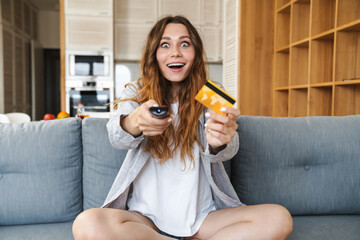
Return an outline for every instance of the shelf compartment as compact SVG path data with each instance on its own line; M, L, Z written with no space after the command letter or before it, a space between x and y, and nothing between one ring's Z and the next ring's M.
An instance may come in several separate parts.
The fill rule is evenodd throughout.
M277 52L275 53L274 74L274 87L277 87L288 86L289 82L288 83L289 75L289 52Z
M335 77L335 81L340 82L338 81L343 81L346 79L353 79L360 78L360 32L339 31L337 33L336 56Z
M336 0L319 0L315 1L312 1L312 36L316 35L329 30L335 28L335 18Z
M360 84L355 84L353 85L339 85L335 86L334 112L334 115L339 116L351 115L360 114Z
M291 48L290 60L290 86L307 84L308 82L308 74L309 66L308 68L309 56L309 50L308 41L307 44L300 45Z
M305 87L305 89L290 89L289 94L290 99L289 104L289 116L292 117L302 117L307 116L307 105L308 91Z
M288 117L288 94L289 96L288 90L276 90L274 91L273 116L278 117Z
M351 22L360 19L360 10L359 12L360 6L360 1L356 0L340 0L338 4L338 16L337 25L340 26Z
M329 87L314 87L310 88L310 91L309 95L310 99L309 104L309 115L312 116L331 116L332 114L332 88L331 86Z
M314 83L331 82L333 77L333 67L334 45L334 34L330 35L326 35L327 38L319 38L312 41L311 48L311 52L310 57L311 55L310 66L310 83Z
M275 48L277 49L285 47L289 45L290 41L290 15L291 5L289 5L289 6L276 13L276 31Z
M291 41L292 43L305 39L309 37L310 21L310 2L297 2L293 4L292 9L292 24Z

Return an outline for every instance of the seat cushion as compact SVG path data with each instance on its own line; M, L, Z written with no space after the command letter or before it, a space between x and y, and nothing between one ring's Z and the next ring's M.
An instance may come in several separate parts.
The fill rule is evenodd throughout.
M22 239L31 240L74 240L72 233L72 221L68 222L62 223L40 224L28 225L4 226L0 226L0 232L1 240L18 240Z
M297 216L293 218L294 223L293 232L287 240L317 240L321 239L332 240L358 240L360 237L360 215L340 215L336 216Z
M24 123L0 123L0 221L0 225L25 224L72 221L82 209L82 154L81 131L81 121L74 118L69 119Z
M85 118L83 121L83 148L84 150L83 155L84 162L83 169L83 183L84 205L84 209L87 209L102 206L106 197L119 170L127 153L127 150L118 150L112 147L109 141L106 126L108 119L104 118Z
M241 201L247 204L278 203L288 208L293 215L336 214L360 213L360 191L355 190L359 188L360 182L360 115L341 117L314 117L292 118L258 117L243 116L238 119L238 131L240 140L240 148L232 163L232 181Z

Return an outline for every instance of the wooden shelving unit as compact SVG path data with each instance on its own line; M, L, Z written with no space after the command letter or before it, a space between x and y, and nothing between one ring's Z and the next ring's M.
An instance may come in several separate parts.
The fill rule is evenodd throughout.
M275 0L275 20L273 84L273 116L284 117L319 116L339 116L360 114L360 1L356 0Z

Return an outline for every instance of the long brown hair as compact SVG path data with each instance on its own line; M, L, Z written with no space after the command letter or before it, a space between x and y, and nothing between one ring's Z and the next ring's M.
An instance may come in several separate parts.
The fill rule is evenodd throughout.
M170 23L176 23L183 24L189 32L190 38L195 50L195 56L188 76L181 83L181 90L178 97L179 103L179 109L178 113L179 119L179 124L176 132L173 126L168 127L162 135L153 136L149 137L145 147L145 151L152 151L155 157L159 159L161 164L170 158L172 158L174 153L177 148L181 147L181 160L186 168L185 157L190 156L192 166L194 163L194 158L192 152L195 142L201 146L199 137L198 126L198 120L204 109L202 105L195 100L196 94L205 83L207 78L205 62L205 55L202 41L195 27L183 16L166 16L158 21L148 34L147 40L141 61L141 67L142 75L137 81L139 87L139 91L137 95L130 99L116 100L115 104L121 101L128 100L132 100L142 104L152 98L161 105L170 106L172 98L170 89L172 83L165 79L161 72L156 58L156 54L158 47L166 26Z

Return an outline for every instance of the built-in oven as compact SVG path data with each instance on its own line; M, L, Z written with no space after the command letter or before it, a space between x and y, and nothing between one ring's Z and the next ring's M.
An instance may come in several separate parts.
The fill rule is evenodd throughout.
M110 51L66 51L66 79L68 80L91 81L95 81L113 79L113 53Z
M91 113L109 112L113 110L110 104L114 99L114 86L113 82L109 81L101 81L103 82L95 81L66 81L66 105L67 111L70 115L72 117L76 116L76 112L77 108L79 102L83 103L86 112L91 115Z

